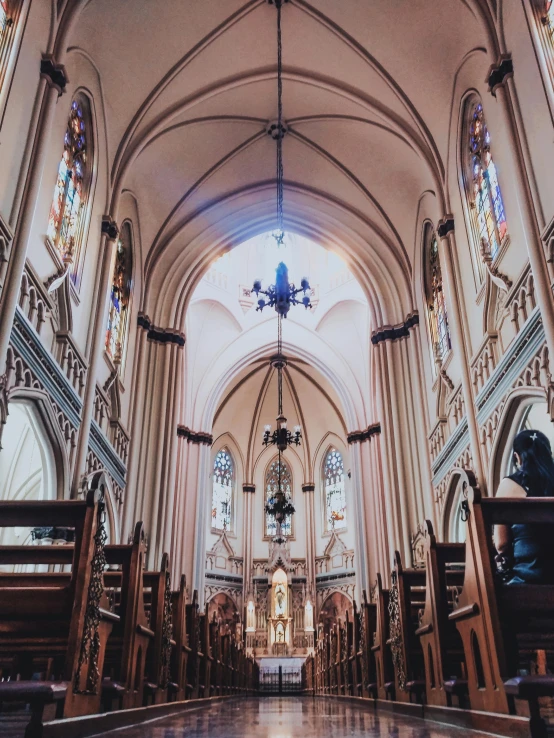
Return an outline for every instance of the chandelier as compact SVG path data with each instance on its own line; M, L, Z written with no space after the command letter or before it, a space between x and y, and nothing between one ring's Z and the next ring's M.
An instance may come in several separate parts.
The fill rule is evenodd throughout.
M276 160L276 182L277 200L276 204L277 228L273 235L279 248L283 244L285 235L283 210L284 194L283 143L284 136L287 130L283 122L282 105L282 48L281 15L282 4L289 0L269 0L269 4L275 4L277 12L277 43L278 61L277 65L278 109L278 115L277 122L270 125L267 132L276 142L277 155ZM310 286L307 278L302 278L300 288L296 288L294 284L289 282L288 269L282 261L276 269L276 282L263 291L260 279L255 281L252 290L258 298L257 310L261 311L266 307L274 307L280 318L286 316L292 305L302 304L307 309L312 307L309 294ZM266 297L259 298L260 293ZM297 299L301 292L303 297Z
M290 498L285 493L282 488L282 467L281 450L279 450L278 461L278 479L277 490L273 496L267 500L265 507L266 513L274 517L276 522L277 534L273 540L277 543L283 543L286 541L281 534L281 527L286 518L295 514L295 508Z

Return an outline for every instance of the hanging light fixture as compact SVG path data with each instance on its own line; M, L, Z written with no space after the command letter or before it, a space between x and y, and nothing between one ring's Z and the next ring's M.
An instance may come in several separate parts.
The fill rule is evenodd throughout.
M288 130L283 122L282 105L282 47L281 14L282 5L289 0L269 0L269 3L276 6L277 14L277 47L278 57L277 61L278 113L277 121L268 127L268 133L276 142L277 155L276 159L277 221L277 229L273 234L278 247L283 246L285 236L283 208L284 196L283 139ZM306 309L312 307L309 295L310 287L308 279L303 277L300 288L296 288L294 284L289 282L288 275L288 269L282 261L276 269L276 282L265 290L262 290L261 280L256 280L253 285L253 291L259 299L257 310L261 311L266 307L274 307L280 318L286 316L292 305L303 304ZM259 298L260 293L266 297ZM298 299L300 292L302 297Z

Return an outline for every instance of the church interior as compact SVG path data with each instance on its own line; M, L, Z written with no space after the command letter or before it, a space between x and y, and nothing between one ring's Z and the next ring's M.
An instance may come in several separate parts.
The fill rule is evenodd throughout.
M554 0L163 0L0 0L0 736L32 738L99 735L293 738L297 736L503 736L545 738L554 732L554 549L554 395L549 356L554 347ZM527 576L516 574L522 544L528 546Z

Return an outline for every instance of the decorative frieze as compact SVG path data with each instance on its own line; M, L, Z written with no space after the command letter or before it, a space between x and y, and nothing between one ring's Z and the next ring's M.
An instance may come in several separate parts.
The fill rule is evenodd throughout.
M137 322L139 327L147 331L147 340L158 343L165 344L174 344L181 348L185 346L185 335L181 332L172 328L163 328L155 326L151 323L149 317L141 313L138 317Z
M419 315L417 311L415 311L407 316L406 320L402 323L395 326L385 326L376 330L372 334L371 341L373 345L377 345L382 342L388 340L393 341L410 336L410 329L419 324Z
M195 432L184 426L179 425L177 429L177 433L178 437L186 439L188 443L198 444L202 444L206 445L211 446L213 442L213 436L210 434L202 432Z
M381 426L379 422L368 426L367 430L359 431L353 431L347 435L347 440L349 444L357 443L361 443L367 440L371 440L371 438L377 435L381 435Z
M11 246L13 238L13 235L11 231L0 215L0 295L2 290L6 274L11 251Z

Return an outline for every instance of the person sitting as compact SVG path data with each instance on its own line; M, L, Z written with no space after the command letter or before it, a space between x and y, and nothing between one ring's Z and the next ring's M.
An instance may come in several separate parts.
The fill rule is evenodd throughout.
M526 583L543 584L554 584L554 536L548 526L524 524L495 525L494 542L498 555L496 559L499 572L504 582L509 585ZM550 442L546 435L537 430L523 430L516 435L513 445L514 462L516 467L515 473L503 479L498 488L496 498L548 497L554 496L554 463Z

